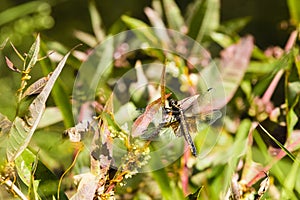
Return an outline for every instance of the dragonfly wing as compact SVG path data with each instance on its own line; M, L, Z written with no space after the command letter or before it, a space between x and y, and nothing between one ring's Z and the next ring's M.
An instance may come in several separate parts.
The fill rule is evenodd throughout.
M218 120L222 116L222 112L219 110L214 110L206 113L202 113L195 115L194 115L191 117L187 117L188 120L195 120L193 121L194 123L196 127L196 124L200 125L202 124L211 125Z
M213 89L211 88L201 95L199 94L189 97L186 98L178 102L181 103L181 108L183 109L184 113L197 114L201 112L205 112L204 113L211 111L215 109L213 104L213 100L212 93Z
M140 139L144 140L155 141L159 140L159 135L162 130L162 129L164 125L160 123L158 127L153 127L149 128L149 127L145 130L144 130L142 135L138 136L140 137Z
M197 104L198 100L200 96L199 94L195 95L192 95L194 96L188 97L183 99L178 102L181 108L181 109L186 110L191 107L195 104Z
M171 141L176 138L174 132L175 131L171 126L169 127L161 126L163 127L154 127L146 129L143 134L138 137L142 140L151 141L165 141L163 142Z

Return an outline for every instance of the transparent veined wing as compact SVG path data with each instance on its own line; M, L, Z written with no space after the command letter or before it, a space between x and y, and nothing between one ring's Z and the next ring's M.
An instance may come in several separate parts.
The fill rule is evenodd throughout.
M200 113L208 113L213 111L216 110L213 104L213 88L209 88L207 91L202 94L197 94L183 99L179 101L179 103L181 106L181 108L186 116L198 115Z

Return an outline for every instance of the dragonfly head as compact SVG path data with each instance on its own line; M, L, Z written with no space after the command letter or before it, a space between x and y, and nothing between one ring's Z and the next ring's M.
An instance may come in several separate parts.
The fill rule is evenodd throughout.
M170 101L169 102L171 107L176 107L177 108L179 106L178 101L174 100L175 99L170 99Z

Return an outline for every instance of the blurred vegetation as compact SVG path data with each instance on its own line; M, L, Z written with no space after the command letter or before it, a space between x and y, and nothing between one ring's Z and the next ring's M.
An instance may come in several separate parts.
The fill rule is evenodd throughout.
M70 1L3 1L0 13L0 129L1 177L0 198L7 199L65 199L84 197L88 199L221 199L300 199L299 169L300 125L298 118L300 111L299 97L300 93L299 33L300 15L300 4L297 0L275 1L243 1L197 0L184 3L171 0L133 1L126 2ZM222 77L226 95L223 106L227 113L223 118L224 127L212 127L221 133L212 151L203 159L195 159L187 153L170 165L159 170L147 173L135 173L139 168L148 164L148 147L140 147L114 119L111 94L115 84L123 74L139 65L153 62L174 63L180 73L174 76L185 89L191 86L182 77L191 78L194 74L187 61L175 55L166 55L162 51L153 49L134 52L116 60L111 54L106 57L112 64L97 89L96 101L92 105L98 115L96 121L99 132L91 130L88 124L74 124L81 119L73 119L72 105L79 103L89 103L87 98L83 94L81 99L74 99L72 91L78 70L96 46L105 43L107 52L121 50L106 42L109 37L125 30L152 26L172 29L190 37L200 43L210 54L217 65ZM112 149L109 147L111 140L99 142L100 133L109 133L106 137L130 142L120 144L130 152L124 157L122 168L110 169ZM64 133L69 134L93 133L89 142L100 144L102 152L91 144L86 148L87 144L64 137ZM151 104L150 97L138 96L131 99L134 108L145 107L151 109L157 104ZM146 43L157 36L151 32L136 31L137 36L142 37ZM214 72L211 66L205 73ZM73 49L79 42L84 44ZM84 113L89 111L82 108Z

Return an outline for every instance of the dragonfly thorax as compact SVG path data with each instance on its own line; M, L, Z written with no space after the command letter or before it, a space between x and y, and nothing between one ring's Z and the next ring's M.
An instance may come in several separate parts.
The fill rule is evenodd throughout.
M174 100L175 99L171 99L167 102L169 103L163 108L164 115L163 116L163 121L168 124L176 122L180 122L180 115L179 117L180 109L181 109L179 104L178 101Z

